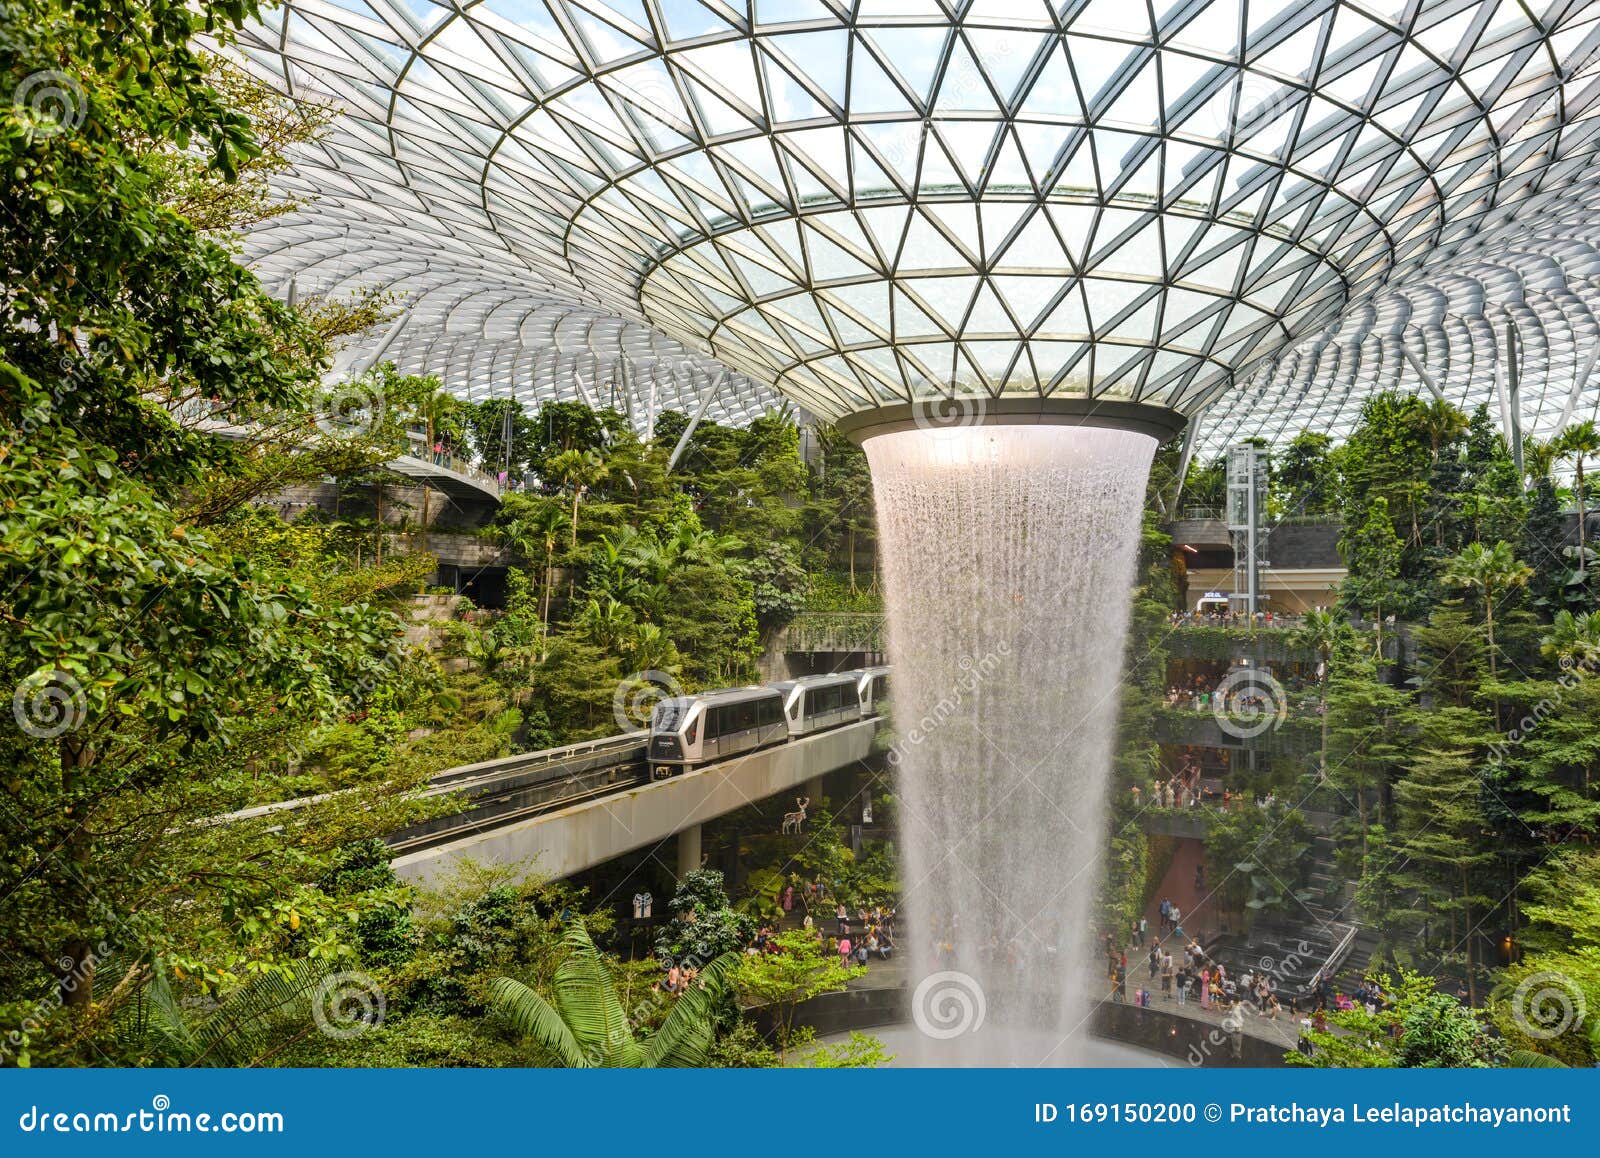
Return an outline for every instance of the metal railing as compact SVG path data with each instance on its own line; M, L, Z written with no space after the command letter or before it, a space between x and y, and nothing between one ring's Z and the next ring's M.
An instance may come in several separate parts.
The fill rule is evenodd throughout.
M470 459L447 450L434 451L427 445L426 439L415 432L408 432L408 441L412 449L408 457L448 470L502 493L507 489L508 482L502 482L497 474L493 474L476 465Z

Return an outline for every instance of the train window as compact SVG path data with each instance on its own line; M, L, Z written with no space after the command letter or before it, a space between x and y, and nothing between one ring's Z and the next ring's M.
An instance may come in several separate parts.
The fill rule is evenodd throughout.
M760 722L764 727L782 722L783 712L781 699L775 698L768 698L760 701Z
M664 732L671 732L677 729L683 710L683 705L680 701L668 699L657 704L653 713L652 726L653 730Z
M717 739L724 731L723 724L724 720L723 715L724 709L720 707L710 707L704 710L705 724L705 740L710 741Z
M737 725L736 730L743 731L756 727L756 703L752 701L747 701L736 705L737 711Z

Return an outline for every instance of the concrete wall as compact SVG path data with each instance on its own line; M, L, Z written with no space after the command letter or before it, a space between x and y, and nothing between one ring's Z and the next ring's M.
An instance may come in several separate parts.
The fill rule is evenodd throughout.
M337 482L292 485L258 504L292 520L311 506L347 518L375 519L377 515L377 495L375 486L367 485L341 487ZM484 525L494 514L494 505L486 501L454 500L436 488L430 488L427 525L475 527ZM423 486L395 477L383 486L383 521L389 525L422 526Z
M1342 530L1339 524L1319 523L1310 525L1284 524L1273 528L1268 538L1266 552L1274 570L1342 569L1344 565L1336 546Z
M397 874L408 882L425 883L449 874L464 857L486 864L514 865L559 879L605 862L634 849L661 842L681 831L773 795L792 791L806 781L867 757L879 724L872 719L586 803L477 834L444 846L403 855L392 863Z

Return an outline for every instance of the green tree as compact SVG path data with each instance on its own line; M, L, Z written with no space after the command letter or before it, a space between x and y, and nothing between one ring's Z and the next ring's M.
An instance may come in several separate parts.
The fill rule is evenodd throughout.
M583 495L608 477L610 472L605 460L595 451L568 450L549 459L548 468L567 488L571 496L570 528L571 534L570 548L576 549L578 543L579 509Z
M461 417L463 403L451 393L438 388L437 378L430 378L428 392L415 404L415 412L424 426L423 457L431 457L434 446L441 445L447 449L457 444L463 436ZM431 520L430 504L431 486L425 481L423 489L423 502L421 516L423 531L423 550L427 550L427 535Z
M475 452L483 469L491 473L505 471L512 476L521 475L527 468L536 451L535 427L518 401L507 399L489 399L477 403L463 404L462 415Z
M1319 749L1319 773L1326 777L1328 749L1328 687L1332 669L1334 652L1340 641L1351 634L1348 623L1333 611L1314 607L1291 632L1286 642L1289 646L1311 652L1318 657L1319 708L1322 715L1321 739Z
M1386 975L1376 978L1387 999L1381 1008L1370 1014L1362 1007L1329 1015L1330 1029L1302 1031L1312 1050L1310 1054L1292 1051L1284 1056L1289 1065L1322 1068L1486 1068L1497 1064L1500 1048L1485 1030L1480 1014L1464 1007L1453 998L1436 992L1432 978L1402 969L1397 979Z
M754 921L732 908L724 886L723 875L717 870L698 868L685 873L668 905L671 918L658 932L655 947L657 956L667 964L708 961L726 953L738 953L750 942L756 931Z
M1497 670L1497 650L1494 615L1497 598L1504 599L1509 593L1526 584L1533 574L1532 569L1517 559L1510 544L1500 540L1492 548L1480 543L1470 544L1459 554L1448 561L1442 579L1446 585L1471 589L1478 593L1482 602L1490 677L1495 678Z
M1570 424L1556 440L1555 448L1561 462L1570 460L1574 463L1575 477L1574 495L1578 517L1578 547L1577 564L1580 571L1587 571L1585 464L1587 460L1600 452L1600 429L1593 420Z
M1390 517L1387 498L1377 497L1371 501L1366 519L1353 533L1349 531L1341 538L1340 549L1348 569L1348 575L1341 587L1341 597L1360 612L1370 612L1375 621L1381 622L1386 610L1393 613L1402 601L1401 569L1403 546Z
M798 1005L816 996L845 989L848 982L867 973L866 966L847 965L837 953L828 951L815 934L806 930L790 930L777 935L773 951L742 956L731 974L732 985L746 1004L771 1009L774 1014L780 1051L790 1049L793 1033L793 1019Z
M1443 960L1462 959L1471 1001L1476 1005L1478 925L1495 899L1487 891L1487 880L1498 858L1486 838L1490 826L1482 805L1481 754L1488 741L1483 715L1465 708L1437 707L1412 712L1410 731L1416 736L1405 776L1394 786L1396 847L1408 860L1397 880L1412 890L1426 909L1412 914L1413 924L1425 928L1428 941L1443 943ZM1429 928L1435 915L1449 918L1448 934L1441 939L1438 928Z
M1385 788L1401 762L1405 742L1400 724L1411 697L1380 678L1379 661L1361 652L1353 639L1336 640L1338 659L1331 664L1335 673L1329 683L1322 732L1329 759L1322 770L1326 780L1355 799L1363 853L1367 847L1371 825L1371 801L1383 799Z
M1330 454L1332 438L1320 432L1304 431L1295 436L1273 459L1273 489L1283 492L1282 507L1285 514L1294 515L1319 514L1336 508L1338 479Z
M1525 956L1502 975L1490 1005L1492 1019L1511 1047L1559 1060L1566 1065L1589 1067L1600 1059L1600 858L1585 848L1569 847L1558 852L1528 877L1527 886L1533 899L1524 907L1529 924L1522 932Z

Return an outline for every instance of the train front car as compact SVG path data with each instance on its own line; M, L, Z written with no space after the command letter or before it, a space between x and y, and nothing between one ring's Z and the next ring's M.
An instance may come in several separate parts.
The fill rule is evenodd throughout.
M845 673L856 678L862 718L874 718L882 714L888 695L888 675L890 670L888 666L874 666Z
M690 769L786 740L788 736L781 694L771 688L759 687L721 690L662 700L653 712L647 757L653 781L663 779Z
M863 717L856 673L812 676L776 683L771 686L783 694L783 710L790 738L804 736L859 720Z

